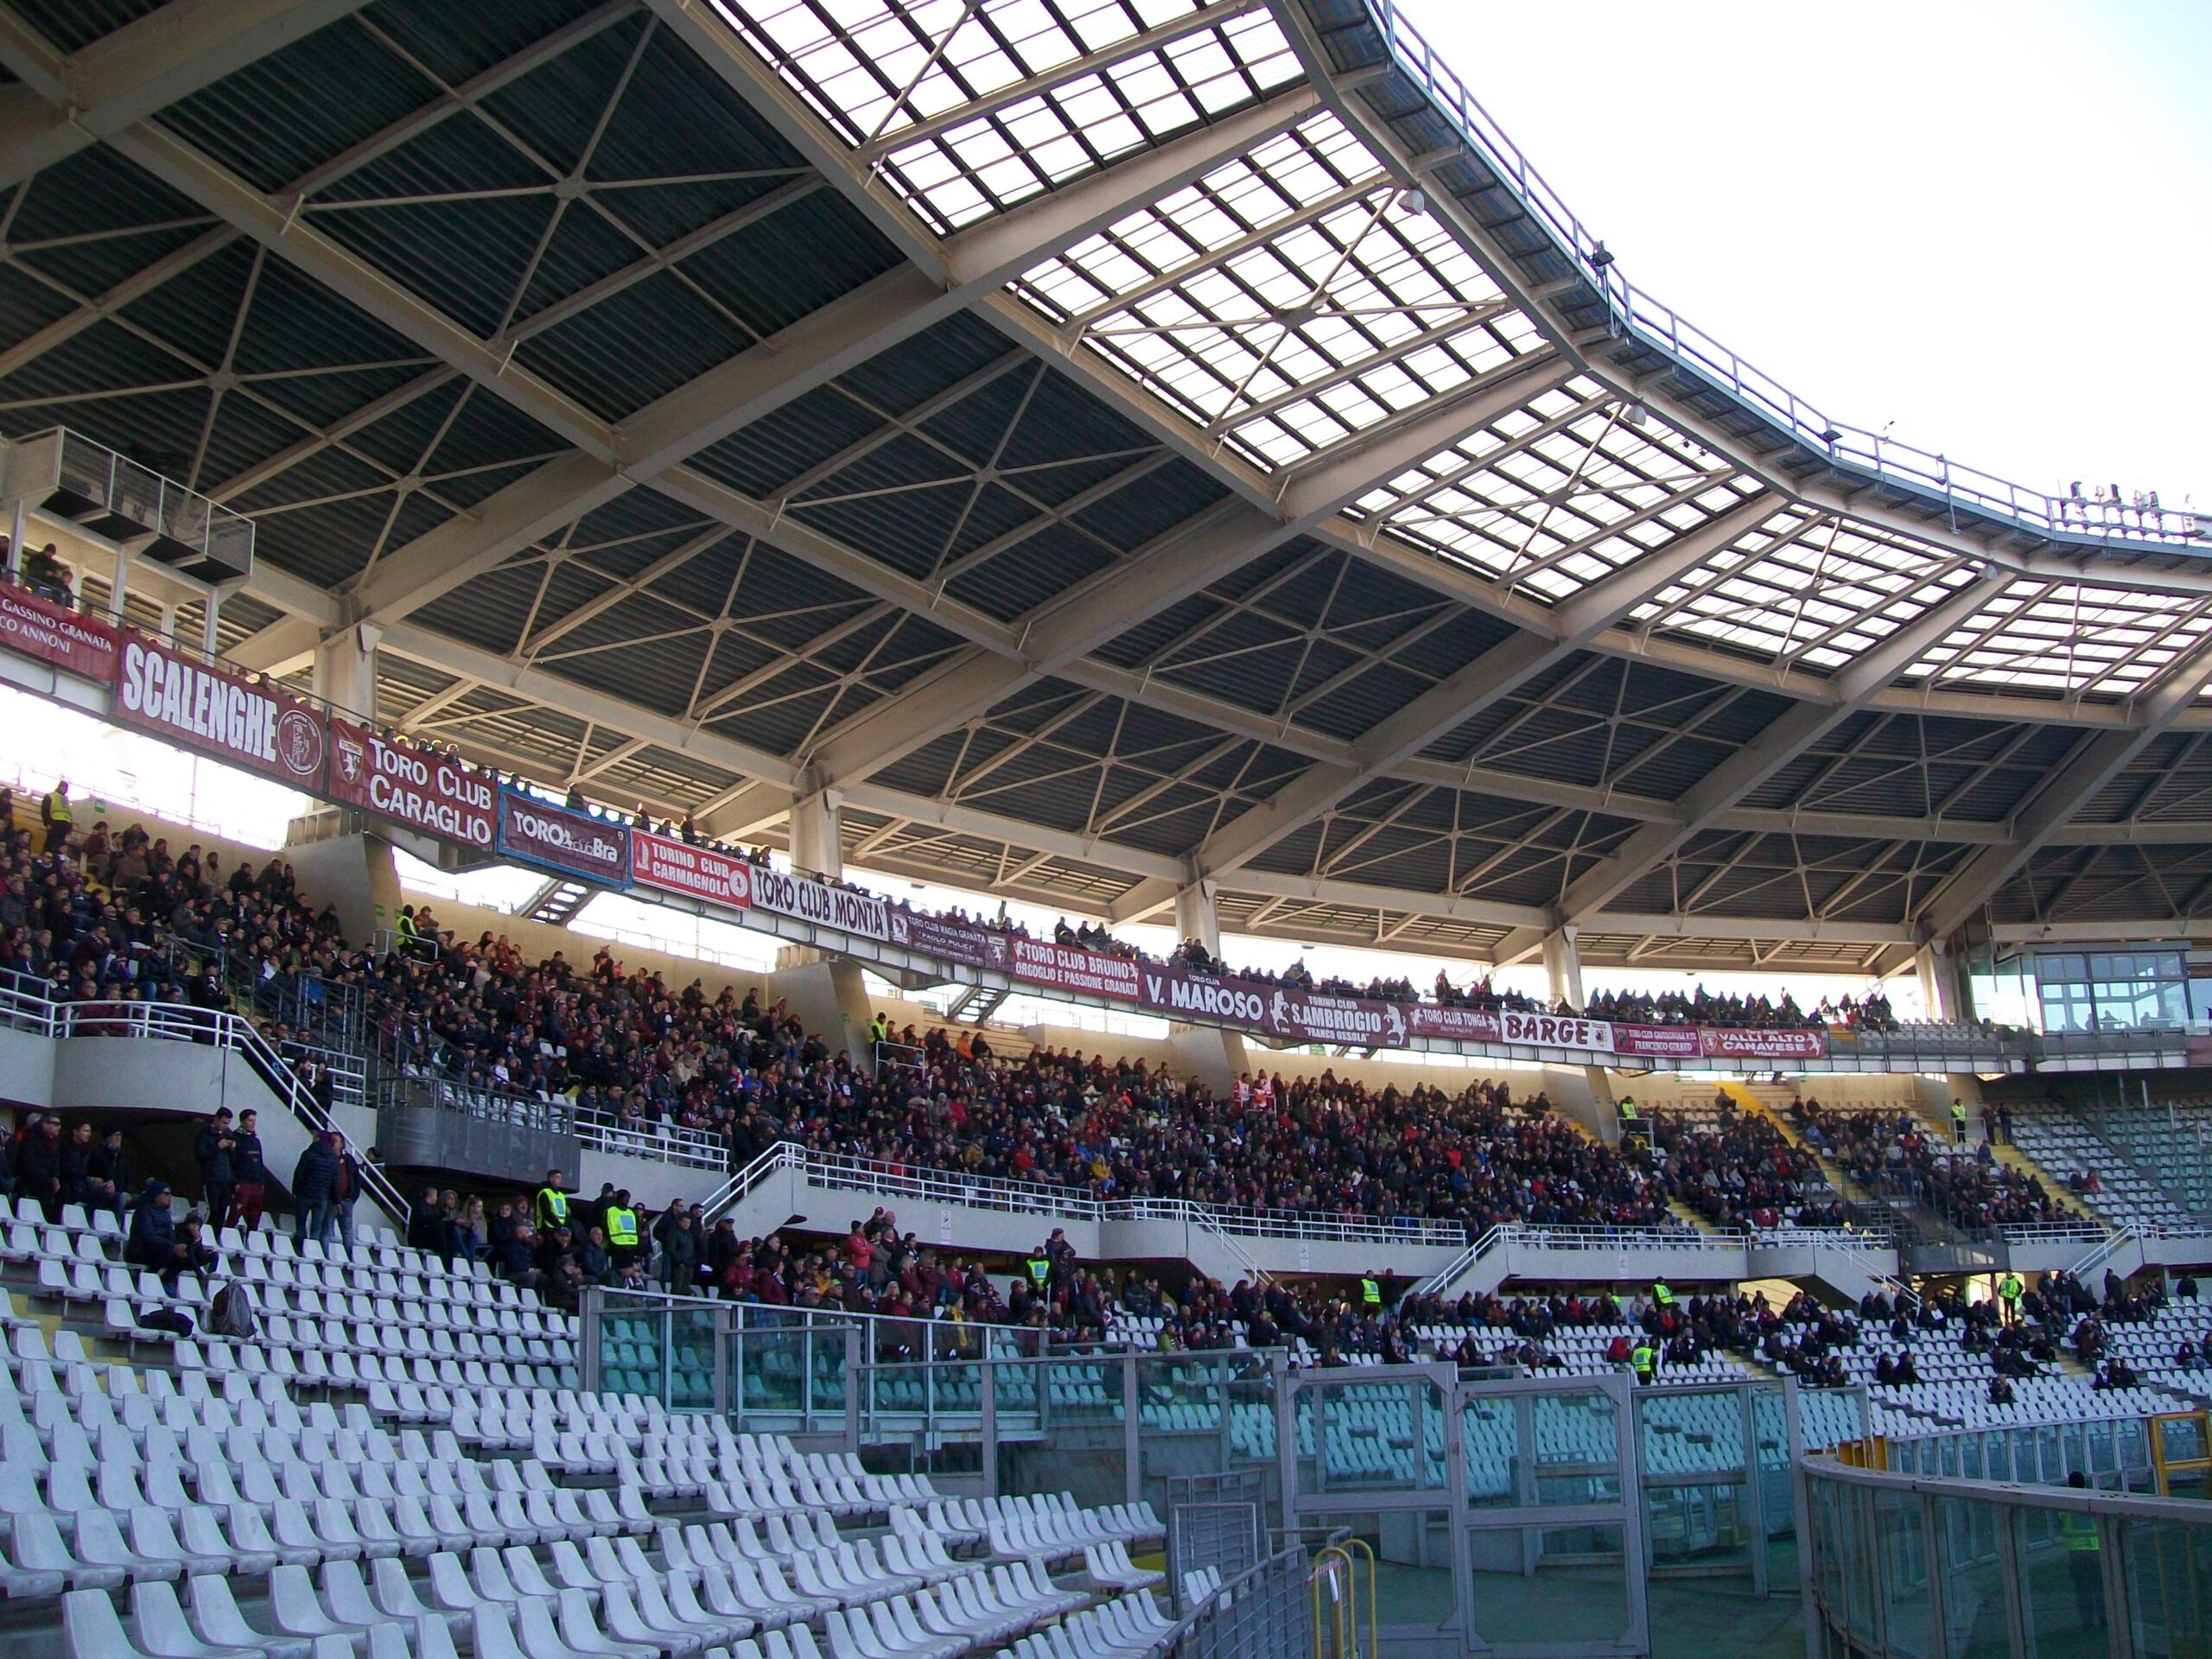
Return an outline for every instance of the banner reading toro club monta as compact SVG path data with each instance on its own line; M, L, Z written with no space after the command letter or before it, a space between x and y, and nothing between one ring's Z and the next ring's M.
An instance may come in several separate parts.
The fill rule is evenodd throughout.
M499 791L497 849L501 855L609 888L626 888L631 884L631 852L628 827L545 801L503 784Z

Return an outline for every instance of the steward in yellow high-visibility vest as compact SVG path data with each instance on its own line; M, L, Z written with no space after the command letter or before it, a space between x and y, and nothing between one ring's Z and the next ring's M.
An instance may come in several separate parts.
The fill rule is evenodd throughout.
M1648 1340L1640 1338L1631 1351L1629 1363L1640 1385L1648 1385L1653 1382L1656 1357L1654 1348Z
M2062 1511L2059 1517L2061 1538L2067 1553L2069 1573L2081 1627L2086 1630L2097 1629L2106 1618L2102 1561L2095 1517L2085 1513ZM2088 1490L2089 1484L2086 1474L2078 1469L2069 1475L2068 1487L2076 1490Z
M1652 1299L1656 1306L1662 1309L1671 1307L1675 1299L1670 1288L1663 1281L1655 1281L1652 1289Z
M562 1188L560 1171L549 1169L544 1184L535 1195L533 1205L533 1229L542 1234L549 1234L569 1223L569 1198Z
M610 1257L618 1268L627 1264L639 1248L640 1236L638 1213L631 1205L628 1193L622 1190L607 1210L604 1225Z
M73 826L73 812L69 804L67 780L62 779L41 800L41 821L46 830L44 849L48 855L57 852L65 845Z
M1383 1300L1379 1283L1371 1277L1363 1277L1360 1281L1362 1305L1369 1311L1379 1310Z

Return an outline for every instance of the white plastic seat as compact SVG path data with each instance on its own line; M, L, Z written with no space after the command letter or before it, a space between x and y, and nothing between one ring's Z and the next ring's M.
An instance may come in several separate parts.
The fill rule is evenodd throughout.
M215 1647L257 1651L270 1659L308 1659L312 1645L310 1639L264 1633L249 1624L237 1608L227 1579L218 1574L191 1578L186 1585L188 1616L194 1634Z

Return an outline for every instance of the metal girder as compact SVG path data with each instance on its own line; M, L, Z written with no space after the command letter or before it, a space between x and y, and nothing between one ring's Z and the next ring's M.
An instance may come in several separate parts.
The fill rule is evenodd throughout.
M359 620L387 626L481 575L591 509L623 493L628 486L614 467L579 450L554 460L495 493L468 514L457 516L377 561L359 578L346 601Z
M1869 705L1878 693L2003 586L2007 577L1986 574L1942 598L1833 677L1826 684L1827 698L1789 709L1689 789L1681 801L1681 820L1676 823L1647 823L1633 832L1620 848L1567 886L1557 906L1562 921L1580 923L1726 812L1806 747Z
M245 669L280 677L290 674L310 660L325 632L312 619L294 613L287 613L245 639L228 654L230 660Z
M1531 378L1526 359L1475 385L1469 396L1434 404L1417 427L1403 429L1376 450L1333 456L1285 481L1271 512L1235 499L1109 568L1024 622L1010 652L970 652L830 733L812 758L825 777L836 780L862 778L983 713L1026 684L1061 672L1108 640L1313 527L1371 486L1374 467L1402 467L1408 449L1424 456L1481 427L1545 389Z
M1193 855L1201 879L1233 870L1300 829L1374 778L1385 773L1575 652L1711 555L1756 526L1773 510L1774 499L1763 494L1711 519L1707 524L1588 586L1557 609L1557 633L1517 632L1409 702L1355 741L1355 764L1349 767L1316 766L1215 833Z
M2171 663L2133 703L2134 721L2126 731L2100 733L2084 739L2013 819L2011 841L1978 852L1939 889L1922 912L1923 938L1946 938L1985 905L2043 847L2051 842L2077 812L2171 725L2180 712L2192 706L2212 677L2212 639L2207 639Z
M548 528L561 521L563 483L571 518L634 485L672 472L689 456L970 305L1033 262L1147 199L1211 169L1301 117L1314 103L1307 88L1263 103L1016 210L946 244L927 267L904 266L820 308L614 425L598 419L380 273L173 136L142 127L118 137L118 146L150 171L296 263L422 346L546 424L597 466L563 457L510 488ZM514 550L511 518L496 518L488 502L472 517L448 523L385 559L359 598L363 613L391 621L498 563ZM735 493L686 468L669 489L712 512ZM733 527L760 531L750 512Z
M10 8L0 36L0 60L16 73L17 85L0 90L0 187L10 185L125 129L162 109L360 9L366 0L173 0L65 57Z
M115 284L68 314L43 327L0 353L0 377L12 376L16 371L181 274L236 240L238 232L225 225L214 228Z
M1543 912L1536 907L1360 883L1263 871L1241 870L1221 880L1223 891L1353 908L1404 911L1478 925L1510 927L1541 925Z

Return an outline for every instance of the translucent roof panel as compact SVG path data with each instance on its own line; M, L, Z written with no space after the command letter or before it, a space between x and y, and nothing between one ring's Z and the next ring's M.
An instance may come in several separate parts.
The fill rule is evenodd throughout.
M1579 377L1532 395L1527 404L1370 492L1353 505L1353 515L1378 521L1395 537L1546 603L1560 601L1757 494L1759 486L1719 456L1605 391L1596 382Z
M1294 466L1325 448L1484 377L1541 346L1539 335L1434 216L1408 211L1402 189L1332 114L1319 113L1026 273L1014 288L1074 341L1101 356L1213 438L1268 470Z
M1974 579L1974 569L1963 556L1902 535L1874 536L1858 525L1802 508L1789 506L1703 563L1631 613L1630 624L1647 632L1673 634L1765 659L1831 673Z
M1924 656L1912 671L1945 685L2063 696L2126 697L2141 690L2180 656L2202 641L2212 623L2212 596L2170 594L2024 576L2012 582Z
M1301 79L1302 71L1270 12L1243 0L1207 5L1179 0L712 0L716 9L838 134L942 233L971 224Z

